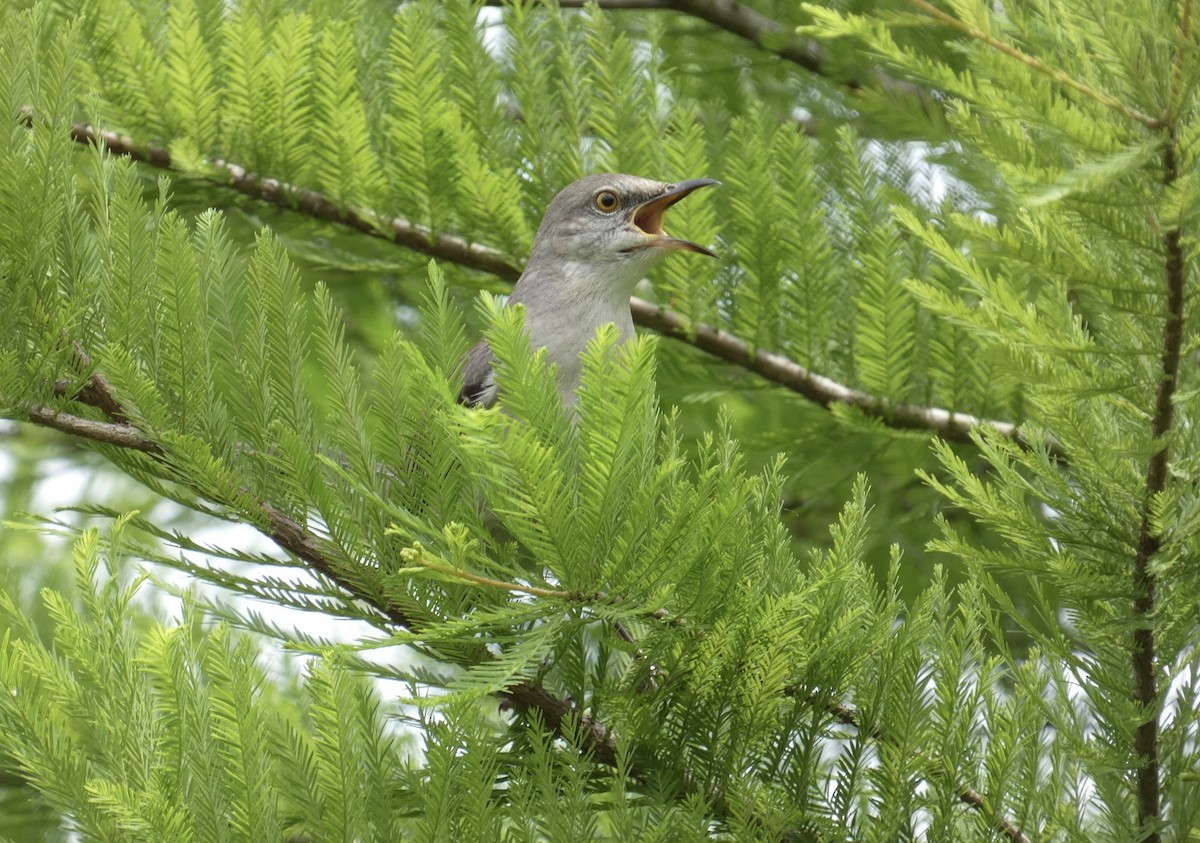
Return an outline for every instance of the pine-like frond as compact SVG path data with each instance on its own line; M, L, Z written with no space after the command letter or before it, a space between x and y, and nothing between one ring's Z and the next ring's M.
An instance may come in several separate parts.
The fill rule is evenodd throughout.
M313 117L319 129L314 136L314 174L317 182L334 201L356 201L371 207L378 205L384 191L380 160L373 147L356 73L356 51L350 27L338 22L330 22L321 33L316 48L314 64Z
M215 60L201 27L200 13L193 1L185 0L171 6L168 15L168 38L171 46L167 57L167 69L171 86L177 95L173 100L175 125L183 130L182 135L195 151L202 154L212 149L216 140L219 103L214 72Z
M442 37L437 28L434 7L427 4L403 6L393 28L388 50L391 85L391 101L387 118L388 140L386 164L395 205L405 214L439 232L450 219L448 211L457 201L460 175L454 163L454 137L463 130L458 110L445 98L446 82L442 69L443 53Z
M74 836L106 840L461 839L1184 839L1197 817L1195 615L1200 518L1193 381L1198 37L1185 4L913 2L855 9L751 3L710 15L684 3L669 16L545 3L415 2L18 0L0 6L0 106L14 122L0 140L0 402L7 418L69 433L148 490L135 505L79 491L56 518L14 516L74 553L75 585L30 594L15 540L0 568L0 805L20 795ZM724 182L672 209L667 230L713 247L720 260L674 255L654 273L657 301L681 316L637 312L673 339L619 344L611 327L590 338L575 407L564 408L546 352L530 347L520 311L490 297L473 317L460 306L523 261L545 205L570 180L600 168ZM2 432L16 467L4 505L29 508L81 479L25 458L45 447L22 426ZM479 324L495 355L500 406L474 410L456 403L458 368ZM395 258L385 234L421 257ZM208 534L216 518L248 532Z

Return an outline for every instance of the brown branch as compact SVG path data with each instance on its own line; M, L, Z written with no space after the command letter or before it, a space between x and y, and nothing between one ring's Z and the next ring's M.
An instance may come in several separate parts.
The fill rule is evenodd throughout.
M761 349L754 349L741 338L700 322L690 333L681 316L636 298L630 302L636 322L665 336L685 342L726 361L753 372L828 409L839 404L854 408L894 429L930 431L949 441L970 442L972 431L990 430L1026 448L1032 447L1022 430L1013 423L982 418L941 408L905 403L893 403L881 397L850 387L811 371L782 355ZM1056 443L1048 442L1047 449L1057 459L1065 459L1065 454Z
M409 629L419 629L419 624L400 608L368 594L338 570L318 540L301 524L268 502L248 496L252 501L252 506L266 521L264 533L283 549L293 554L353 597L376 608L397 625ZM602 722L585 713L578 713L570 700L558 697L534 682L522 682L501 691L497 695L523 713L536 712L544 725L556 734L561 734L572 716L576 717L585 746L601 763L614 767L617 762L616 744L611 732ZM57 411L50 407L36 406L28 411L27 419L33 423L97 443L142 452L158 458L165 456L162 446L130 424L92 420ZM81 394L80 401L87 401L86 396Z
M689 329L683 317L642 299L632 298L630 304L635 323L758 375L828 409L838 404L852 407L894 429L932 432L950 441L970 442L972 431L990 430L1027 448L1032 445L1017 425L940 408L906 403L894 403L810 371L783 355L750 346L744 339L700 322ZM212 181L253 198L339 224L448 262L489 273L511 282L519 278L520 270L499 251L452 235L431 233L427 228L399 218L390 218L368 210L337 205L319 192L299 188L275 179L259 177L239 165L214 158ZM73 124L72 135L78 142L90 144L102 143L109 151L168 170L174 165L168 150L137 145L131 138L81 124ZM1066 458L1055 442L1045 444L1056 460Z
M982 795L972 787L960 785L958 791L959 800L990 819L994 828L1004 834L1011 843L1032 843L1020 827L1008 818L995 812ZM842 703L828 703L825 708L838 722L862 731L863 729L861 712L855 707ZM873 724L866 731L876 740L893 742L878 724ZM799 689L793 687L785 690L785 694L792 696L798 695ZM810 702L818 703L818 696L815 692L809 694ZM913 751L917 757L924 756L924 751L918 748Z
M536 712L543 724L556 734L563 734L568 720L573 719L577 722L578 733L582 736L585 746L595 759L606 766L618 767L615 736L609 727L589 714L577 712L570 700L552 694L539 684L525 682L510 687L497 694L523 713ZM645 771L633 766L628 772L636 779L646 779Z
M213 171L207 180L222 186L228 187L248 197L388 240L403 247L466 267L490 273L508 281L515 281L521 272L498 251L449 234L434 235L428 228L400 218L389 218L365 209L340 206L318 192L297 187L275 179L260 177L239 165L216 157L207 161ZM71 125L72 139L84 145L102 145L111 153L167 170L175 169L172 155L164 148L138 144L128 136L76 122ZM32 109L23 107L19 119L28 127L34 120Z
M1026 53L943 11L925 0L907 0L910 4L938 22L957 30L1067 87L1150 128L1162 128L1163 124L1160 118L1151 117L1105 93L1077 80L1061 70L1046 64L1039 59Z
M28 419L33 423L78 437L99 443L159 456L163 454L161 446L156 442L146 437L137 429L129 425L116 423L98 421L60 412L50 407L35 405L28 410Z
M1156 498L1166 490L1169 478L1170 460L1169 444L1165 441L1174 424L1174 398L1178 387L1185 318L1185 260L1181 227L1177 225L1162 235L1166 259L1164 264L1165 310L1160 353L1160 376L1156 390L1151 436L1160 446L1148 462L1133 570L1133 610L1138 622L1133 632L1131 663L1133 679L1132 695L1144 718L1134 732L1134 748L1138 758L1135 779L1139 825L1144 828L1158 820L1161 813L1161 786L1158 753L1158 725L1159 703L1156 676L1155 624L1157 577L1152 567L1152 560L1161 550L1163 540L1152 524L1152 514ZM1173 129L1163 154L1164 184L1169 186L1178 179L1177 140ZM1143 839L1148 843L1161 843L1161 834L1155 829Z
M105 377L98 372L93 372L85 383L77 389L73 396L75 400L101 409L108 418L117 423L126 424L130 422L114 392ZM73 352L76 364L82 370L91 369L91 360L80 344L76 341L73 345ZM66 395L70 384L66 379L54 382L54 395L61 397Z
M869 87L877 88L895 97L914 97L924 108L931 103L929 92L919 85L892 77L879 71L872 72L866 80L843 77L831 68L826 50L819 42L797 38L791 28L736 0L556 0L558 7L574 9L584 8L592 3L606 10L672 11L701 20L751 43L757 47L799 67L826 78L852 92L858 93ZM501 7L513 4L513 0L484 0L484 5Z
M424 254L477 270L487 272L509 281L515 281L521 272L518 268L510 264L500 252L453 235L434 234L427 228L400 218L390 218L365 209L337 205L321 193L301 188L270 178L261 178L238 164L211 158L210 163L222 183L249 197L271 203L286 209L295 210L315 218L336 223ZM108 138L113 133L100 132L101 139L110 151L117 151ZM126 137L119 137L121 148L132 147L133 141ZM158 166L171 167L169 162Z
M1153 527L1152 514L1156 498L1166 490L1170 474L1170 451L1167 439L1174 425L1174 402L1179 383L1179 371L1186 319L1186 272L1182 225L1179 221L1161 236L1164 249L1164 319L1161 342L1159 378L1150 435L1161 447L1149 458L1133 568L1133 610L1139 624L1133 630L1131 660L1133 700L1141 707L1143 720L1134 732L1134 749L1139 759L1134 778L1140 828L1152 827L1145 839L1146 843L1161 843L1161 834L1154 825L1161 819L1161 773L1158 755L1160 702L1156 673L1157 663L1155 629L1157 577L1151 563L1161 550L1163 537ZM1168 189L1179 179L1178 140L1174 114L1183 64L1183 50L1178 51L1172 62L1172 76L1166 110L1167 136L1163 151L1163 186ZM1183 0L1180 21L1181 42L1186 44L1190 39L1191 1Z

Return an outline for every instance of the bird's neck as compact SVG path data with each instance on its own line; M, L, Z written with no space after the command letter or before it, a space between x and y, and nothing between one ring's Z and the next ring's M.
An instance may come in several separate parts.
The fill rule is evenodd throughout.
M511 302L524 304L527 322L548 323L561 326L572 333L583 333L589 340L596 328L611 322L620 328L631 323L629 301L633 291L648 267L636 262L603 265L565 260L555 260L550 267L531 261L513 291ZM540 326L528 325L532 338L536 340L535 329Z
M510 302L524 304L526 330L533 348L545 348L549 357L558 367L559 390L566 404L573 405L582 367L579 357L599 327L612 323L618 328L619 342L629 341L635 334L628 300L646 268L641 266L603 266L555 260L552 270L531 261L513 291Z

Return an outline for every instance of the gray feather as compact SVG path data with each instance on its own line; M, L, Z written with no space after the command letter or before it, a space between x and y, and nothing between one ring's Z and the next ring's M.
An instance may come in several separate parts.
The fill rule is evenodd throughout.
M716 184L712 179L696 179L670 184L623 174L598 174L582 178L563 189L548 206L534 240L529 259L507 303L525 307L525 329L532 348L545 350L546 360L556 367L558 391L566 408L573 408L582 372L581 355L599 327L615 324L619 342L628 342L635 334L629 306L630 295L645 273L672 251L692 251L713 256L707 248L666 234L661 225L665 210L698 188ZM463 362L464 382L458 401L472 407L490 407L496 402L498 390L493 371L495 359L488 344L482 340L467 353Z
M458 397L460 403L473 407L490 407L495 403L498 391L495 385L493 373L494 357L486 340L481 340L464 356L464 384Z

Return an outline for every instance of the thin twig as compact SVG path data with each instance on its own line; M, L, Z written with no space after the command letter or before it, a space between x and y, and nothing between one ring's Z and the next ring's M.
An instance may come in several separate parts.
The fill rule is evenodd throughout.
M828 409L838 404L851 407L893 429L932 432L949 441L971 442L972 431L992 431L1027 448L1033 446L1016 424L935 407L889 401L810 371L783 355L754 347L735 335L700 322L691 326L676 313L635 297L629 302L635 323L758 375ZM215 158L210 163L215 171L209 180L249 196L390 241L423 254L491 274L510 282L517 280L521 271L497 250L452 235L431 233L427 228L400 218L390 218L365 209L338 205L320 193L248 172L243 166ZM73 138L84 144L102 143L109 151L166 169L173 168L168 150L136 144L130 137L80 124L73 124ZM1057 443L1050 441L1044 444L1051 456L1062 461L1066 457ZM33 115L24 114L27 123Z
M1161 118L1152 117L1125 103L1076 79L1063 71L1046 64L1039 59L991 36L976 27L945 12L925 0L907 0L910 4L944 25L958 30L1061 84L1066 86L1101 104L1153 129L1163 128Z
M499 580L435 562L429 558L418 542L415 547L400 552L404 561L415 564L421 569L428 570L479 586L578 604L604 604L616 606L622 602L620 597L613 597L602 591L556 590ZM686 620L678 616L673 616L665 607L639 613L637 617L660 621L669 626L683 627L688 625ZM636 643L626 631L619 629L617 634L628 643Z
M464 570L440 564L429 559L418 543L415 547L401 552L401 556L404 561L419 566L410 570L427 570L480 586L550 599L586 602L588 597L583 592L546 589L534 586L508 582L487 577Z
M28 419L36 424L99 443L159 456L163 453L161 446L156 442L146 437L134 427L124 424L97 421L61 412L47 406L35 405L28 410Z
M593 4L604 10L672 11L701 20L751 43L759 48L815 74L822 76L856 94L869 87L877 88L895 97L913 97L925 108L933 101L927 90L916 84L874 70L866 80L845 77L832 68L825 49L819 42L797 38L789 27L749 6L734 0L597 0L555 0L559 8L580 9ZM500 7L512 5L514 0L484 0L484 5Z
M995 812L987 802L984 796L972 787L959 785L958 799L989 818L994 828L1002 833L1013 843L1032 843L1020 827L1003 815ZM839 723L863 731L862 717L859 709L843 703L828 703L825 708ZM866 730L875 740L893 742L878 724L872 724ZM791 696L797 695L800 689L790 688L784 692ZM808 694L811 703L819 702L816 692ZM917 758L926 755L922 749L918 748L913 751Z
M972 432L990 430L1026 448L1033 446L1017 425L936 407L892 402L813 372L782 355L762 349L754 349L739 337L702 323L695 325L690 332L683 317L635 297L631 302L631 309L638 324L652 329L667 337L685 342L726 361L753 372L826 408L842 405L854 408L867 417L877 419L893 429L933 432L949 441L970 442ZM1066 455L1056 442L1046 442L1047 451L1056 459L1065 459Z
M219 181L245 195L322 220L336 223L424 254L495 275L509 281L515 281L521 271L509 263L501 252L454 235L434 234L426 227L403 219L381 215L367 209L338 205L319 192L298 187L270 178L261 178L238 164L215 158L209 162L216 172ZM105 133L101 133L101 138L110 150L114 149ZM121 137L122 148L133 143L128 137ZM172 167L168 164L158 166Z

